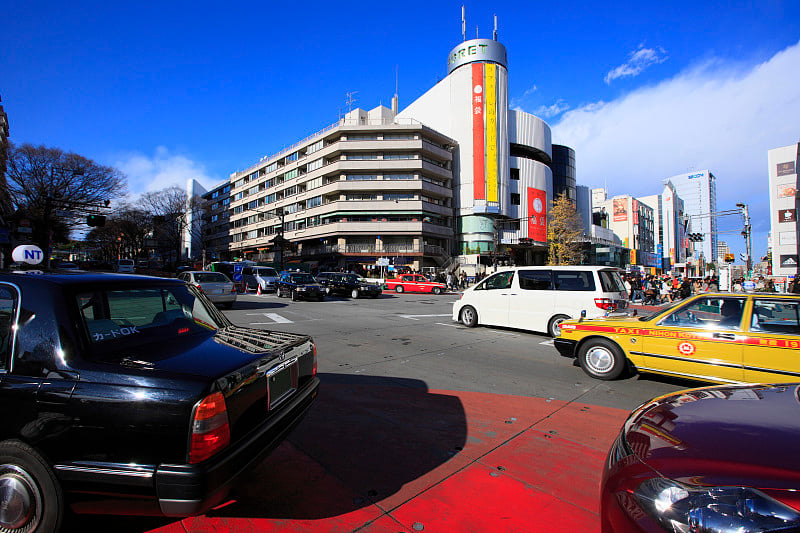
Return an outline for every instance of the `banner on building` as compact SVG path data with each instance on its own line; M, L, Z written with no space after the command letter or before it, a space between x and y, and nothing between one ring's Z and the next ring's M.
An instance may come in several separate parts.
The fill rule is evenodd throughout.
M778 211L778 221L781 222L792 223L796 222L796 209L784 209Z
M475 200L485 200L485 164L484 141L485 130L484 127L484 67L483 63L473 63L471 67L472 69L472 90L471 105L473 122L473 195Z
M796 235L795 231L789 231L787 232L779 232L779 245L796 245L797 241Z
M779 177L781 176L795 174L795 161L780 163L777 164L777 176Z
M546 200L546 191L534 188L528 187L527 192L528 230L528 237L539 242L547 242L547 223Z
M612 200L613 204L613 221L627 221L627 199L623 198L616 198Z
M792 254L790 255L780 255L780 268L796 268L798 265L798 254Z
M497 119L497 73L498 67L494 64L485 64L485 99L486 159L486 200L489 202L498 202L498 178Z
M634 225L638 225L639 221L639 215L638 202L635 198L632 202L632 211L633 223Z
M796 189L794 184L778 184L777 187L777 196L780 198L786 198L784 197L793 198L795 195Z

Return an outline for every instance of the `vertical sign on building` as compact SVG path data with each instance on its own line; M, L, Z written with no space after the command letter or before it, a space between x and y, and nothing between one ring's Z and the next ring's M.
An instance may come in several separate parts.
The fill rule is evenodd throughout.
M472 63L472 94L471 103L473 122L473 178L474 200L485 200L485 164L484 141L485 130L484 127L484 67L483 63Z
M528 187L527 192L528 233L527 237L539 242L547 242L547 224L546 201L546 193L544 190Z
M485 87L485 96L486 152L486 185L487 187L486 198L488 202L498 202L498 161L497 138L497 65L491 64L485 64L485 71L486 80Z

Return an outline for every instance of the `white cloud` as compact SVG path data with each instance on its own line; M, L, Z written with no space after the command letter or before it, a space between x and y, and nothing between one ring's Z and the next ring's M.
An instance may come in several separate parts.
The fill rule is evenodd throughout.
M769 149L797 143L800 133L797 118L800 114L800 42L781 51L761 64L744 66L716 61L690 69L655 86L639 89L614 101L593 103L567 112L553 128L553 141L576 149L578 183L598 187L607 181L610 194L646 195L660 193L664 178L694 169L710 169L717 177L717 210L733 209L736 202L750 203L754 230L764 232L769 228L767 154Z
M667 60L666 51L662 48L645 48L642 44L638 49L631 53L628 62L614 68L606 75L605 80L606 84L610 84L613 80L624 77L634 77L638 75L651 65L662 63Z
M559 99L559 100L550 106L541 106L534 111L533 114L543 118L550 118L558 115L571 108L563 99Z
M159 190L173 186L177 186L185 190L188 179L194 179L207 188L212 187L221 180L208 175L205 166L183 155L171 153L165 146L158 146L152 156L136 153L127 154L117 159L113 166L117 168L127 176L128 180L129 191L133 195Z
M538 90L538 86L534 85L529 88L525 90L521 96L513 98L511 98L510 103L510 107L513 109L517 109L521 104L523 100Z

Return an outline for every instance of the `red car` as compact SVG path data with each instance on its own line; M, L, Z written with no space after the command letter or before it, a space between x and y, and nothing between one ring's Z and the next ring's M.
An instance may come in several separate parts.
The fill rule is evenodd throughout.
M601 487L601 523L603 532L659 532L682 533L695 532L722 533L767 531L800 532L800 456L795 447L800 438L800 384L778 385L758 385L722 386L693 389L656 398L633 411L610 450L605 466Z
M384 281L386 290L393 290L398 293L402 293L406 291L413 292L428 292L438 295L444 292L446 288L444 284L428 280L425 276L418 274L403 274L397 278L387 279Z

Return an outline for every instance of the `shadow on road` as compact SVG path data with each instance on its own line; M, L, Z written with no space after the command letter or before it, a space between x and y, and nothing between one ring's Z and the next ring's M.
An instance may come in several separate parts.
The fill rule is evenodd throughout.
M319 374L322 383L317 401L305 419L281 446L237 484L230 502L208 513L209 517L290 519L309 520L337 516L366 507L395 493L406 484L425 475L452 458L466 444L467 424L464 409L458 397L430 393L424 381L410 379L328 374ZM84 516L75 517L71 530L82 531L113 530L117 533L139 532L171 524L177 520L130 517ZM186 519L182 526L192 530L192 521L201 519Z

